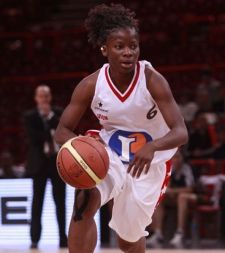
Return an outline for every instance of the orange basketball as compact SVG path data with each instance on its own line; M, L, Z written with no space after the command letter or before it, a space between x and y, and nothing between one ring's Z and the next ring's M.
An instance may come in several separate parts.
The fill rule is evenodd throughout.
M108 170L109 164L109 158L106 150L103 144L91 137L85 136L81 136L70 139L66 142L61 148L58 153L57 158L57 164L58 172L61 177L63 181L76 188L85 189L92 188L101 182L101 181L106 175Z

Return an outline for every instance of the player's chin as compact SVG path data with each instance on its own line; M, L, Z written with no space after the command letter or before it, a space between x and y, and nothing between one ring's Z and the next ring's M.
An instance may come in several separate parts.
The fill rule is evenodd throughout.
M129 73L134 71L135 69L135 63L120 63L120 66L121 72L125 73Z

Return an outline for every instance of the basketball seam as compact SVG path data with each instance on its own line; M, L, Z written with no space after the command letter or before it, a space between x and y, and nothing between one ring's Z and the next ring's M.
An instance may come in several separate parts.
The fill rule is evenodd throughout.
M99 181L100 182L103 180L100 178L99 177L91 168L91 167L82 156L76 149L72 144L72 141L70 144L77 153L88 166L91 171ZM95 184L97 184L97 183L92 177L83 167L78 161L77 160L70 151L67 147L65 147L69 152L75 160L77 162L78 162L78 163L88 176L92 179ZM89 143L83 142L87 144Z
M90 145L92 147L96 150L99 155L99 156L103 162L105 169L107 169L106 165L103 158L102 159L101 153L94 147L96 146L94 146L88 142L84 141L80 139L79 138L80 141ZM107 153L107 155L108 155L108 154ZM83 158L83 157L82 156L82 158Z
M67 172L65 168L64 163L62 158L61 156L61 161L63 165L64 169L64 171L66 175L69 179L69 181L70 179L72 183L72 180L70 176ZM68 149L64 148L61 150L65 149L71 154ZM80 188L81 187L86 187L86 186L81 184ZM77 162L75 158L72 156L73 159ZM74 185L70 183L70 186L71 184L74 188ZM80 187L75 187L78 188Z
M70 150L67 149L68 153L69 152L73 159L78 165L79 166L83 169L81 170L84 171L95 184L96 184L95 180L91 177L83 167L76 159L70 151ZM79 152L78 154L80 155ZM84 187L86 187L85 185Z
M62 153L61 153L60 154L60 159L63 166L63 170L64 174L65 174L69 179L70 181L70 177L65 168L64 163L62 157ZM61 172L58 168L59 174L62 174L63 174L63 173L61 173ZM64 151L63 150L62 148L61 152ZM64 175L62 175L62 176L63 176ZM71 183L70 184L71 186Z

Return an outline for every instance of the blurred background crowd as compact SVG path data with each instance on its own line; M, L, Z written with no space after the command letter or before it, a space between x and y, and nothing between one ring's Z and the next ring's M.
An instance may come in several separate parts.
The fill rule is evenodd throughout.
M113 1L124 4L135 11L140 21L141 58L148 60L165 76L169 83L186 122L189 132L189 142L175 157L173 161L174 168L170 185L163 203L150 229L154 231L154 235L147 240L151 247L160 247L171 245L175 247L189 246L183 243L184 238L192 238L192 243L198 238L205 238L225 240L225 189L224 185L225 165L225 17L225 1L221 0L208 1L202 0L189 0L137 1L132 0L127 2L123 1ZM0 178L20 178L29 176L25 170L27 157L27 138L25 133L23 113L34 106L33 100L35 87L43 82L51 88L53 99L53 104L62 107L66 105L74 88L81 79L89 73L101 66L103 62L99 49L93 49L88 43L83 23L89 9L102 1L94 0L77 1L69 0L1 0L0 5L0 121L1 128L0 135ZM98 124L92 113L88 112L76 131L82 133L91 128L99 128ZM102 236L102 243L109 243L109 237L106 230ZM103 215L103 224L110 215ZM193 222L187 222L191 216ZM191 207L188 213L187 206Z

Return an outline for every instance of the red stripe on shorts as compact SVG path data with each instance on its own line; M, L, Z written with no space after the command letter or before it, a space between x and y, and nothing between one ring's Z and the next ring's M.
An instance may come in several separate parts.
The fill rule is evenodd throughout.
M166 162L166 174L161 188L161 192L158 200L156 206L156 208L163 199L165 194L165 192L167 187L169 183L171 175L172 161L170 160Z

